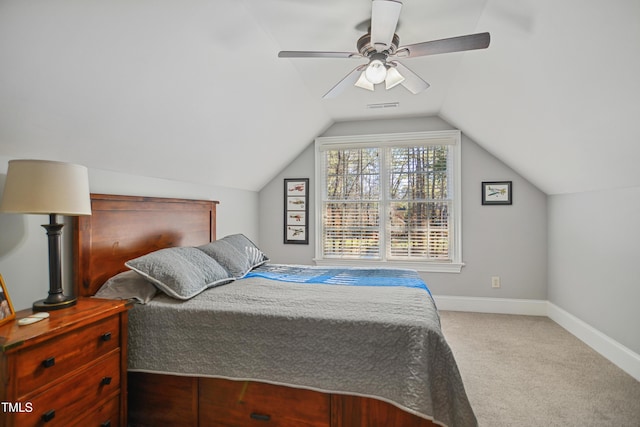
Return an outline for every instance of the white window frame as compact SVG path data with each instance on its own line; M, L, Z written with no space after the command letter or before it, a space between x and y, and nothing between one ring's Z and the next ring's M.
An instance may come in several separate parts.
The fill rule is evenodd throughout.
M318 265L327 265L369 267L407 268L425 272L436 272L459 273L464 264L462 260L462 238L461 157L461 133L457 130L436 131L384 134L331 137L318 137L315 141L315 204L317 212L315 216L315 240L316 244L314 262ZM323 188L323 152L332 149L379 147L394 145L420 144L425 142L435 145L452 145L452 155L448 167L453 184L450 188L453 192L453 212L451 221L453 238L450 248L451 261L408 261L386 260L383 253L383 260L347 259L323 258L322 238L323 220L322 216L323 196L325 192Z

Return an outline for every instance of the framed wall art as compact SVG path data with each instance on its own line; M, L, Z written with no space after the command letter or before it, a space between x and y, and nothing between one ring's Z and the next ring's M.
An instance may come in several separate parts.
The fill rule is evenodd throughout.
M308 206L309 198L309 178L300 178L296 179L284 179L284 244L309 244L308 231L308 214L309 210Z
M482 205L512 205L512 181L492 181L490 182L482 182Z
M15 312L8 294L5 283L1 275L0 276L0 324L5 323L15 318Z

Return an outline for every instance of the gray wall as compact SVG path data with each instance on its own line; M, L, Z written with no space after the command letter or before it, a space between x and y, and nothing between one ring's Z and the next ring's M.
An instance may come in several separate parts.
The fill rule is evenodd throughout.
M256 192L178 182L123 174L100 170L89 170L90 191L99 193L218 200L218 236L240 232L255 240L258 240L258 193ZM46 297L49 284L48 273L47 234L40 225L48 222L48 216L42 215L0 214L0 272L6 283L10 297L16 310L30 307L33 301ZM67 288L71 282L71 258L70 249L71 231L70 222L65 220L66 225L63 229L63 280ZM3 189L6 176L8 158L0 157L0 192Z
M640 187L629 188L574 194L550 196L548 202L549 234L549 286L548 293L549 301L580 319L640 355L640 231Z
M463 260L466 264L461 273L421 273L433 292L438 295L530 299L547 300L547 244L546 195L471 140L462 135ZM312 226L309 245L283 245L283 178L310 178L312 189L314 185L314 148L312 143L301 155L260 191L259 201L260 211L260 246L271 258L273 262L311 264L314 256L314 241ZM322 136L446 130L453 127L436 116L396 120L361 121L337 123L326 131ZM481 206L481 181L508 180L513 181L514 203L510 206ZM502 286L499 290L491 288L491 276L501 276ZM315 214L314 193L310 197L310 224L314 223Z

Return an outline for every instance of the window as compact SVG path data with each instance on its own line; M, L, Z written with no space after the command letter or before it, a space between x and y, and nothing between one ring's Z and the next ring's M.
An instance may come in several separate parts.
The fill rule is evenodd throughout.
M316 139L316 205L321 213L317 215L316 238L316 264L369 265L383 262L392 267L403 267L426 271L461 271L460 176L460 131L443 131L346 137L325 137Z

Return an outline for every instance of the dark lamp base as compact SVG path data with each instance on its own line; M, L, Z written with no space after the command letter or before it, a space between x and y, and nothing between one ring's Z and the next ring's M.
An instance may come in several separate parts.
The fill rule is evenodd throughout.
M32 307L33 311L49 311L62 309L70 307L75 305L78 298L72 297L63 296L63 298L58 298L58 300L54 302L50 302L45 299L34 302Z

